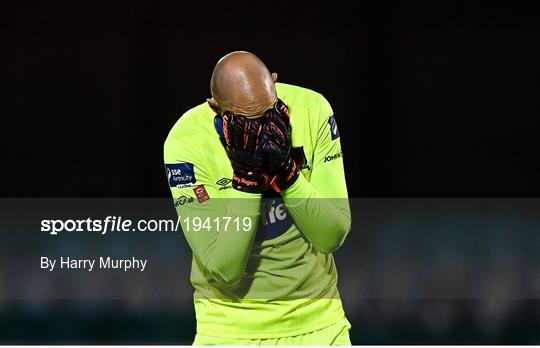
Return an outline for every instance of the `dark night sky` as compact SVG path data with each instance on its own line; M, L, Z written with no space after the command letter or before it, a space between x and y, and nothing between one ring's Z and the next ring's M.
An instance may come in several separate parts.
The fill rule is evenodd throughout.
M2 84L3 144L4 149L1 191L3 196L169 196L162 165L162 144L168 131L180 115L209 96L209 79L214 63L231 50L249 50L260 56L282 81L311 88L322 93L332 102L342 137L350 196L467 196L536 195L540 193L537 119L540 109L540 54L537 13L522 4L510 3L505 7L460 5L442 1L426 6L355 5L341 8L313 2L309 6L273 3L242 6L134 1L106 3L22 3L2 10Z

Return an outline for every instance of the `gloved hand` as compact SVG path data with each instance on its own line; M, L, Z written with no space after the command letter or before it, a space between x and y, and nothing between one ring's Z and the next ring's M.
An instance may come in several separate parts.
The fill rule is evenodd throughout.
M253 193L261 193L271 186L277 193L291 186L299 176L299 169L291 155L291 128L287 106L279 99L272 109L268 110L263 117L256 119L250 119L227 112L222 115L215 116L215 125L223 145L230 160L233 168L233 188L241 191Z
M262 119L254 119L252 120L227 112L222 115L215 116L215 125L227 154L233 168L233 188L244 192L253 193L261 193L266 190L268 182L268 176L261 174L264 169L264 158L258 152L259 139L262 131Z
M295 182L299 175L299 169L291 155L291 150L292 146L290 118L288 109L282 101L279 99L272 109L267 111L264 118L259 143L256 150L258 155L264 159L263 169L265 177L268 177L268 183L277 193L290 187Z

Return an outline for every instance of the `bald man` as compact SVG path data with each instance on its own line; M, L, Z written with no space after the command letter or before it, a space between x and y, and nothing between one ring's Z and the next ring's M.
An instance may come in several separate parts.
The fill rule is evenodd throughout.
M248 52L233 52L222 58L216 65L211 78L211 98L182 115L169 133L164 146L164 159L169 184L184 234L193 253L191 281L195 289L194 300L197 323L194 345L350 345L349 335L350 325L345 316L337 287L337 273L332 253L342 244L350 229L351 220L339 133L331 106L322 95L308 89L277 82L277 74L271 74L260 59Z

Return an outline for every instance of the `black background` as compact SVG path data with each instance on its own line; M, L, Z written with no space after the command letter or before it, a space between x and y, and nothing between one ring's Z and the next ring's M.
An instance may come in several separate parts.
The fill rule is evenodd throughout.
M209 80L214 63L231 50L249 50L260 56L282 81L321 91L333 105L342 136L350 196L511 196L536 195L540 192L537 123L539 108L540 49L538 43L538 12L520 2L503 6L441 2L427 5L351 4L341 7L329 3L261 3L133 2L88 2L25 4L3 10L2 75L4 166L1 193L5 196L169 196L162 168L162 144L170 128L181 114L209 97Z
M209 98L209 81L213 66L220 57L233 50L248 50L258 55L283 82L308 87L324 94L333 106L341 134L350 197L428 196L443 197L479 197L536 196L540 193L537 119L540 109L540 77L539 12L520 1L503 5L439 1L426 4L352 3L342 7L333 2L165 2L143 1L29 3L24 1L2 7L0 98L2 102L2 170L0 195L4 197L169 197L162 161L162 145L169 130L182 113ZM4 305L0 321L5 329L3 342L62 343L189 343L193 336L193 312L148 311L141 313L111 302L107 311L82 315L63 301L29 314L24 302ZM450 305L458 314L457 325L443 335L435 335L406 315L382 328L373 323L392 303L373 301L353 324L354 343L527 343L537 339L540 308L537 300L517 300L500 328L487 334L474 324L475 300L393 302L395 314L404 306L420 316L424 309Z

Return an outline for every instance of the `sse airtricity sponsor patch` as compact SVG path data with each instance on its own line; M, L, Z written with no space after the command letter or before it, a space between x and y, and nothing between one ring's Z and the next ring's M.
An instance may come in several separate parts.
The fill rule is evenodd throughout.
M331 136L331 140L334 140L340 137L339 131L337 125L337 123L334 116L330 116L328 120L329 126L330 124Z
M165 164L166 173L170 187L183 188L192 186L196 181L193 164L189 163L176 163L174 164Z

